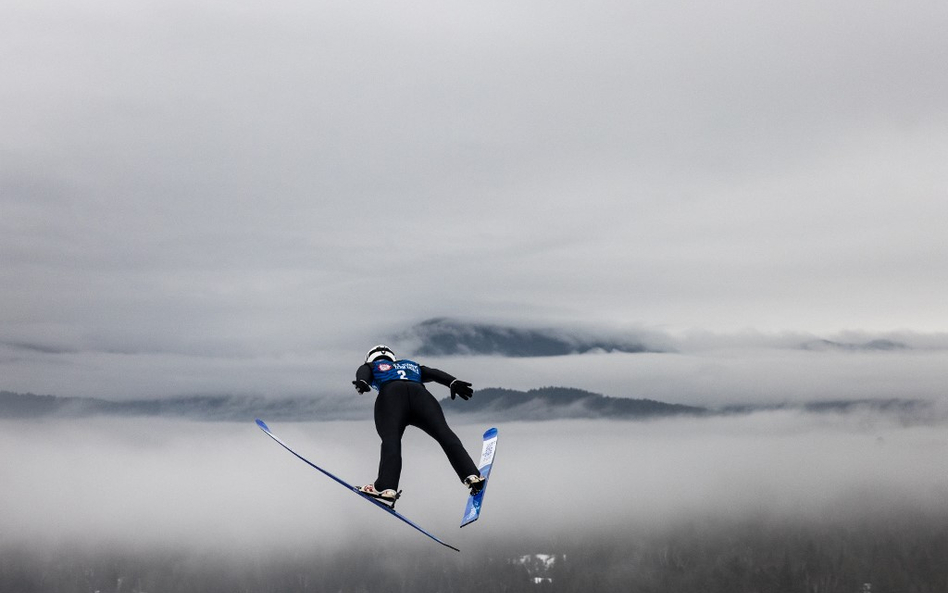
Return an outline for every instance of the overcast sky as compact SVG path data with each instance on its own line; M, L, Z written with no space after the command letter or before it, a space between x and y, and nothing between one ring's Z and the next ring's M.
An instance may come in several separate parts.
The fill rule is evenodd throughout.
M218 391L303 391L315 384L344 384L368 347L425 318L444 315L506 323L571 324L717 332L948 332L948 242L944 230L948 215L948 6L943 1L762 3L737 0L709 3L625 2L317 2L33 0L3 3L0 17L0 389L71 395L125 396ZM944 359L925 367L928 383ZM553 383L538 375L529 387Z

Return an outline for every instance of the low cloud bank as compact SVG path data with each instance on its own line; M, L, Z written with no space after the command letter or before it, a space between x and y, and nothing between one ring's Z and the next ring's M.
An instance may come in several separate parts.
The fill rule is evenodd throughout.
M852 332L829 336L800 333L765 333L750 331L732 334L613 328L584 328L524 329L502 324L485 324L502 332L543 333L569 351L555 356L532 350L527 339L518 355L469 346L457 339L445 348L428 350L420 337L407 335L392 344L398 353L473 382L477 388L500 387L524 391L547 386L570 386L609 396L709 407L737 403L770 403L849 399L944 399L944 369L948 364L948 336L941 334ZM265 347L239 354L198 355L192 352L106 352L82 348L62 349L0 343L0 390L126 401L225 394L249 398L317 398L368 409L372 404L358 399L350 384L369 344L388 339L378 335L370 340L309 350L276 351ZM431 390L440 398L445 394L436 385Z
M601 421L497 422L501 438L484 518L473 527L457 530L465 495L436 444L418 430L406 432L400 510L456 546L475 549L496 538L526 538L539 548L566 533L591 534L601 529L657 530L692 520L740 521L752 517L776 518L790 523L846 515L857 519L887 513L948 514L948 479L942 470L948 435L944 423L906 425L869 410L844 414L810 414L783 410L733 417L668 419L634 423ZM206 423L159 419L96 418L85 421L0 421L0 469L6 485L0 493L1 546L50 546L65 541L118 542L141 547L243 551L280 550L297 546L335 548L359 545L364 537L381 544L425 545L411 530L374 509L287 453L263 435L252 423ZM379 445L371 421L317 423L270 423L272 429L300 452L355 484L374 479ZM483 426L464 423L455 427L472 454L476 453Z

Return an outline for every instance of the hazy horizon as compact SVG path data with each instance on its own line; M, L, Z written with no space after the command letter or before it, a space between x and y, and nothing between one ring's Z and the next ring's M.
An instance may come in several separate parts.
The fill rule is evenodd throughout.
M725 523L764 517L793 524L833 516L870 517L888 513L945 516L948 480L941 469L947 438L944 422L907 424L893 417L870 412L818 415L786 411L717 418L681 418L633 422L591 421L497 422L501 434L496 465L483 520L468 528L457 530L465 495L435 443L415 428L406 432L400 510L451 543L470 550L506 534L531 534L538 546L565 533L593 531L621 524L647 531L695 520L715 519ZM211 423L161 419L96 418L85 420L0 421L0 469L6 480L0 497L1 545L52 545L77 539L91 543L125 542L134 547L164 546L258 550L323 542L329 548L352 546L368 533L384 541L423 546L414 532L359 500L273 443L252 423ZM271 429L299 452L351 482L372 481L379 446L371 420L312 423L270 422ZM475 455L484 426L460 421L454 426L469 450ZM556 483L555 496L540 493L551 479Z

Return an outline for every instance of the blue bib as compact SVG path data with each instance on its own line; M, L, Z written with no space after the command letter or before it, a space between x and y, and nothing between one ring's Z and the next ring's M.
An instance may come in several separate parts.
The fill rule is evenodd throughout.
M385 360L377 360L372 363L373 378L372 387L379 389L386 383L397 380L406 380L421 383L420 364L409 360L401 360L393 362Z

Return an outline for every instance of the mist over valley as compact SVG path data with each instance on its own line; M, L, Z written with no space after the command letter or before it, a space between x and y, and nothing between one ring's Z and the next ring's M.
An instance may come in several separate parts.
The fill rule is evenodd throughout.
M116 385L102 394L0 392L0 590L21 591L402 591L562 590L735 591L888 591L937 591L946 578L939 558L948 547L948 479L943 469L948 443L948 404L940 379L947 351L940 335L673 334L530 328L440 319L393 337L399 350L476 382L472 400L451 400L442 386L430 385L456 432L474 457L486 427L500 429L499 449L482 519L459 531L465 495L436 444L415 428L405 432L400 511L463 552L442 549L308 467L266 438L252 421L258 417L302 454L355 484L373 480L379 453L370 396L351 390L352 366L333 358L306 372L319 376L305 392L222 380L214 391L142 395L158 388L121 392ZM64 357L75 363L84 355L19 349L30 359Z
M501 440L481 521L458 531L465 494L433 440L414 428L406 431L400 510L463 551L445 551L328 480L267 439L250 420L209 422L177 418L105 416L0 420L0 470L6 482L1 492L0 584L26 583L38 586L58 570L65 581L44 590L85 591L76 577L94 569L123 579L123 585L90 578L90 582L123 590L263 590L324 591L362 587L404 590L472 590L476 581L518 588L536 584L517 558L535 554L560 555L552 586L573 591L579 582L638 583L644 590L713 573L718 562L737 562L747 579L761 578L785 565L789 579L815 553L827 563L822 577L882 579L864 556L871 545L924 546L934 554L948 532L948 479L942 469L948 439L945 420L903 415L867 406L817 413L799 409L765 410L734 415L674 416L640 420L585 420L509 421L496 418ZM301 453L355 484L373 479L379 444L369 419L316 422L269 421L271 429ZM455 415L451 424L474 455L485 425L478 416ZM884 578L904 577L905 563Z

